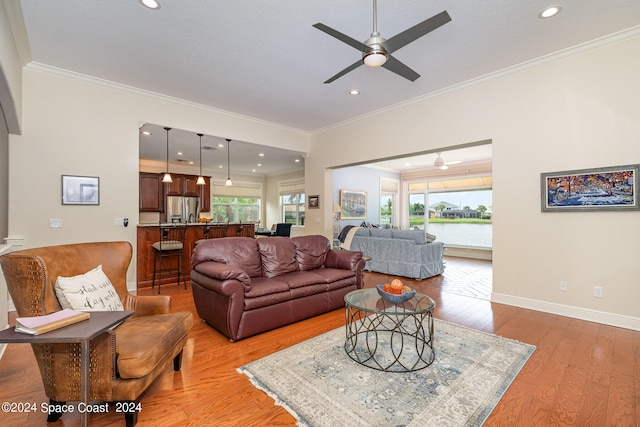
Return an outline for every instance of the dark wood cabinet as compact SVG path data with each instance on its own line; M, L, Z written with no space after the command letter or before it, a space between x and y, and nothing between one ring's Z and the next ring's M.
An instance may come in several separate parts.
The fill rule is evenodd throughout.
M205 185L198 186L199 195L200 199L200 212L209 212L211 209L211 190L210 177L204 177L205 181Z
M184 178L184 196L200 197L199 185L197 185L197 176L185 175Z
M166 196L186 196L199 197L200 203L200 212L209 212L211 209L211 190L210 177L204 177L205 181L205 185L197 185L197 176L193 175L171 174L173 183L162 183L163 174L144 172L140 172L139 177L139 208L140 212L164 212L165 208L165 200Z
M141 172L139 176L139 212L164 212L164 199L162 178L162 174L152 173Z
M165 196L184 196L185 179L184 175L171 174L172 182L163 184L165 185Z

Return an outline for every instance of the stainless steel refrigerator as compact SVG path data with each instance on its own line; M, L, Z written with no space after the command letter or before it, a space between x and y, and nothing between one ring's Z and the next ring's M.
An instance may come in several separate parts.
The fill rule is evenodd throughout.
M166 205L166 222L173 223L192 223L196 222L199 215L199 197L194 197L172 196L167 196Z

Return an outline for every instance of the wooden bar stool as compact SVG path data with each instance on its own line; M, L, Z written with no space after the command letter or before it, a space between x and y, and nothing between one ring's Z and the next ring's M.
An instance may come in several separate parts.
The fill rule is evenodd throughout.
M183 275L184 287L186 290L186 277L184 277L182 269L182 264L184 248L184 239L186 231L186 224L172 224L170 225L159 225L160 236L160 240L152 244L154 251L154 268L152 288L155 286L156 275L158 272L159 280L158 293L160 293L161 280L163 273L168 273L173 272L173 269L162 267L163 259L174 256L177 257L178 286ZM156 267L158 263L158 269Z

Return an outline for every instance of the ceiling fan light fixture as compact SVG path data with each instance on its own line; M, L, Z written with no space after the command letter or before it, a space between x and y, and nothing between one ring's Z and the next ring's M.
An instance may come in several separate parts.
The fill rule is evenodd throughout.
M446 166L444 163L444 161L439 152L438 154L436 159L434 161L434 166L441 168L444 166Z
M372 49L368 51L363 54L363 58L364 64L370 67L378 67L383 65L387 62L388 58L386 51L374 49L376 48L372 48Z

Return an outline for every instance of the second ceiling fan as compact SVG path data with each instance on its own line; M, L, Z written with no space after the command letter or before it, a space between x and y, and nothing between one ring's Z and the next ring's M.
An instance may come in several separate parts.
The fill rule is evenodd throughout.
M391 55L395 51L405 46L452 20L449 14L445 11L433 16L387 40L380 35L377 30L377 0L373 0L373 31L370 37L364 43L350 37L321 23L314 24L313 26L362 52L362 58L324 82L330 83L362 65L363 63L369 66L381 66L411 81L415 81L420 75Z

